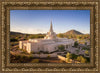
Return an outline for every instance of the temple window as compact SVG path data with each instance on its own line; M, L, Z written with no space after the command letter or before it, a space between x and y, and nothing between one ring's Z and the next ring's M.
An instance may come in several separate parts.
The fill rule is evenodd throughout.
M68 45L66 45L66 48L68 48Z

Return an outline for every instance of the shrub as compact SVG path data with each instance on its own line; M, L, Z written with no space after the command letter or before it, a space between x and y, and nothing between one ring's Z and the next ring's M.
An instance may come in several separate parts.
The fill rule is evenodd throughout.
M25 54L30 54L24 49L22 49L22 53Z
M50 58L50 55L48 55L47 58Z
M43 53L43 51L39 51L42 53Z
M87 42L85 42L85 45L87 45Z
M85 57L84 59L83 57L81 60L81 63L85 63L86 61Z
M64 34L59 33L57 36L61 38L65 37L64 36Z
M31 53L32 54L34 54L33 50Z
M59 45L58 48L60 51L64 51L65 47L64 45Z
M26 59L27 57L28 56L23 56L23 59Z
M39 61L39 59L35 59L30 62L32 63L38 63Z
M72 54L72 59L77 59L78 55Z
M87 63L90 62L90 58L87 58L86 56L86 61Z
M71 58L72 57L70 53L68 52L66 55L67 58Z
M69 62L71 57L71 54L68 52L66 55L67 58L66 59L67 62Z
M37 54L40 54L40 52L37 52Z
M78 42L76 40L74 43L74 47L77 47L78 46Z
M49 52L47 51L45 52L43 53L45 54L49 54Z
M80 61L82 63L86 63L86 59L84 57L80 56L78 56L77 59L77 61Z
M12 42L15 42L19 40L15 38L13 38L9 40Z
M88 47L83 47L82 50L90 50L90 48Z
M88 49L87 51L86 49L85 54L87 54L88 56L89 52Z
M32 58L33 60L33 55L30 55L26 57L31 60Z
M20 55L16 55L16 59L20 59L22 57Z

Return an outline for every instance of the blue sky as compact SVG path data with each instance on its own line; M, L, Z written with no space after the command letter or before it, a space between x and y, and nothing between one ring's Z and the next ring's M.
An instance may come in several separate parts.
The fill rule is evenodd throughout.
M10 10L10 31L20 32L25 33L31 34L46 33L49 31L51 21L52 19L53 28L54 32L59 33L63 33L68 31L74 29L81 32L85 34L88 33L90 33L90 10Z

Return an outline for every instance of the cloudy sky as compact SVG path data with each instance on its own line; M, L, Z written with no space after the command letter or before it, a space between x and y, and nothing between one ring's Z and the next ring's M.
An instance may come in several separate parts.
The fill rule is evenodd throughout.
M63 33L68 31L74 29L81 32L85 34L88 33L90 33L90 10L10 10L10 31L25 33L31 34L46 33L49 31L51 20L53 25L53 30L57 33Z

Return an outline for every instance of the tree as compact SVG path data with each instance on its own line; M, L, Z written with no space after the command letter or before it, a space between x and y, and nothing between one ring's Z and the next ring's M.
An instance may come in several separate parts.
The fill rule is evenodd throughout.
M12 42L15 42L19 40L17 38L13 38L9 40Z
M65 46L63 45L59 45L58 48L61 52L62 51L65 49Z
M89 53L87 49L85 52L85 54L87 54L88 56Z
M28 39L34 39L36 37L34 35L30 35Z
M78 46L78 42L76 40L74 43L75 48L76 47Z
M85 45L87 45L87 42L85 42Z
M81 34L78 38L78 39L82 39L82 38Z
M84 63L86 62L86 59L84 57L80 56L78 56L77 59L77 61L81 61L79 62Z
M86 59L82 57L81 62L81 63L85 63L86 61Z
M68 52L66 55L67 58L71 58L71 56L72 58L71 53Z
M50 55L48 55L47 58L50 58Z
M88 47L83 47L82 50L90 50L90 48Z
M65 37L64 36L63 34L59 33L57 36L61 38Z
M71 55L72 60L73 59L77 59L78 55L72 54Z
M66 59L67 62L69 62L71 57L72 57L70 53L68 52L66 55L67 58Z
M31 53L32 54L34 54L33 50Z

